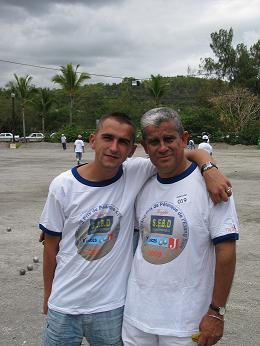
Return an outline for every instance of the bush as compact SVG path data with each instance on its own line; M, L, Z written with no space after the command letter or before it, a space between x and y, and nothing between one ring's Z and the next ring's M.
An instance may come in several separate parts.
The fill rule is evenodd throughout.
M241 132L230 132L227 134L223 135L223 141L227 143L235 145L236 144L250 145L254 145L258 143L258 138L260 138L260 124L258 123L254 123L240 131Z
M260 137L260 124L258 123L253 126L248 127L244 129L239 134L240 144L251 145L253 145L257 144L258 140Z

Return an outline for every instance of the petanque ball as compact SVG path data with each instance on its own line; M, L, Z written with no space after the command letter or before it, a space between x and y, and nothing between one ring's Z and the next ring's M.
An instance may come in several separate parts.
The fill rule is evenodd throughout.
M36 255L34 258L33 256L33 262L35 263L39 263L39 259Z
M19 275L25 275L26 271L25 269L20 269L19 273L21 274Z
M33 269L33 265L32 264L28 264L27 266L27 270L30 271L34 270Z
M9 226L6 230L7 232L11 232L12 230Z

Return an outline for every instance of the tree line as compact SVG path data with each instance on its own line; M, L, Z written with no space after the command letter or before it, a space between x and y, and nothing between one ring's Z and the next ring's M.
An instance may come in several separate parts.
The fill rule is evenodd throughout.
M31 75L21 76L14 75L13 80L8 83L5 88L0 89L0 131L25 135L30 132L43 132L48 140L48 133L57 132L56 141L63 131L69 140L73 140L78 133L82 133L86 140L89 133L96 127L96 123L101 115L113 111L121 111L129 113L133 118L138 128L140 117L144 112L153 107L160 106L168 106L174 108L180 113L184 125L196 142L203 131L209 133L214 141L224 140L232 143L255 144L260 134L260 104L259 100L260 84L260 40L248 48L241 43L233 47L233 29L228 30L222 29L211 34L212 41L210 46L216 58L201 58L200 76L187 76L165 77L158 75L151 75L149 80L137 80L133 78L124 78L120 83L108 84L99 83L95 84L85 84L91 77L86 73L78 72L79 66L68 64L60 67L60 72L51 78L56 88L36 88L33 84L33 79Z

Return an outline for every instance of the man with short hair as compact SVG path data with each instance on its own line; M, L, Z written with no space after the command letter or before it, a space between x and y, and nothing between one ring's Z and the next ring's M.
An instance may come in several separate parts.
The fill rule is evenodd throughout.
M203 135L202 138L203 142L202 142L198 145L198 149L202 149L205 150L211 155L213 154L213 150L211 145L209 143L209 137L207 135Z
M135 151L135 127L129 116L123 113L111 113L101 118L96 133L90 136L90 146L95 152L94 161L71 169L61 174L52 181L46 203L40 219L40 228L44 233L44 253L43 257L44 295L43 312L48 314L43 338L45 346L55 346L80 345L84 336L91 346L122 346L121 330L127 283L133 257L134 202L137 194L147 179L155 173L155 168L148 159L140 158L129 159ZM206 173L213 184L212 193L216 201L229 198L224 190L229 186L228 180L220 178L220 184L214 182L217 171L214 167ZM208 161L209 154L201 152L199 161Z
M81 137L80 133L74 143L74 151L76 155L77 164L79 167L82 157L82 155L84 151L84 143L82 139L82 135Z
M63 150L66 150L67 146L66 145L66 137L63 133L61 136L61 142Z
M163 107L150 110L142 116L141 123L144 149L157 169L158 174L149 179L138 195L136 203L136 219L141 233L128 282L126 302L124 311L123 340L125 346L168 346L172 345L187 346L195 345L191 338L193 333L200 331L198 346L213 346L223 335L225 308L234 275L236 258L235 242L238 238L238 223L233 198L214 206L210 198L200 171L196 164L187 160L184 154L184 149L187 144L188 133L184 130L179 116L173 109ZM207 166L202 167L202 174ZM230 188L225 192L230 195Z

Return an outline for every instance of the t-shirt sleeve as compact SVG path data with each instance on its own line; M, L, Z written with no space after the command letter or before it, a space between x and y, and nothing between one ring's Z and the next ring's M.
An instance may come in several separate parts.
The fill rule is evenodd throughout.
M61 198L57 198L57 194L54 191L54 184L53 182L50 186L49 193L42 213L40 219L39 224L39 228L45 233L55 236L61 236L62 234L63 227L64 223L64 215L63 208L61 204Z
M221 242L229 240L238 240L239 238L238 224L238 220L234 202L232 195L227 202L217 203L219 204L213 205L213 202L210 213L209 227L212 241L215 245Z

